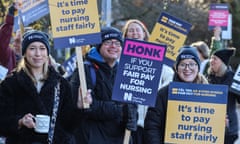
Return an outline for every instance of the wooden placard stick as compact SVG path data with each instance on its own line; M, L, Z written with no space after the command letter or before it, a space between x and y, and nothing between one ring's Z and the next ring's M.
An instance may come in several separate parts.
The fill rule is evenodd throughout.
M123 144L129 144L129 143L131 132L131 131L127 129L126 128L125 133Z
M89 104L88 103L84 103L84 97L86 96L87 90L86 80L84 66L83 60L82 49L81 47L77 47L75 48L77 59L78 70L80 82L81 94L82 97L81 98L83 106L83 108L89 108Z

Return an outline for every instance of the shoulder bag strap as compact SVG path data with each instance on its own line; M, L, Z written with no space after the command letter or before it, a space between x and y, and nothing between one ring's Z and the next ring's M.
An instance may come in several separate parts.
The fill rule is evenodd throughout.
M57 116L58 107L59 103L60 87L60 83L59 81L55 87L54 100L54 102L52 114L50 125L48 136L48 144L52 144L53 140L55 125L56 120Z

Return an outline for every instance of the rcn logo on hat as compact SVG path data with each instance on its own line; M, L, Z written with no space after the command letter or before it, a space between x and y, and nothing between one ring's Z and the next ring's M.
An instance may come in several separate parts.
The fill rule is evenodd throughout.
M104 39L113 38L115 38L119 36L119 34L115 33L111 33L104 35Z
M27 36L28 40L37 39L43 39L45 38L41 35L35 34L37 35L30 35L28 38Z
M187 54L185 55L183 54L179 56L181 57L179 58L184 59L193 59L195 57L192 55Z

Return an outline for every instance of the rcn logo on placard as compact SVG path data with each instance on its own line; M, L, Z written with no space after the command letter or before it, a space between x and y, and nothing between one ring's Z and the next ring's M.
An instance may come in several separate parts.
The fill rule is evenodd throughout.
M85 42L85 39L83 38L72 37L67 40L69 40L69 44L72 45L81 44Z
M132 93L129 93L125 92L124 95L124 99L123 97L124 101L132 101Z
M71 38L69 38L69 44L75 44L76 43L76 39L73 37Z

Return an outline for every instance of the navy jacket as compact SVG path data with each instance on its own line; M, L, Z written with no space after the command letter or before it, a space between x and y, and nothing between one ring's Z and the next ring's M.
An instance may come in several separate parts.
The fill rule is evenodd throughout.
M90 107L90 110L85 112L86 118L79 121L80 125L78 129L75 133L77 143L86 144L122 144L124 136L125 131L125 127L122 121L122 106L119 102L111 101L113 86L117 70L117 64L112 68L106 64L99 53L96 48L92 48L86 57L87 60L93 63L96 73L96 84L92 84L92 78L90 70L89 65L85 65L86 79L87 83L87 87L92 90L93 103ZM79 80L78 69L72 75L71 83L73 90L74 97L78 97L77 96L79 85Z

